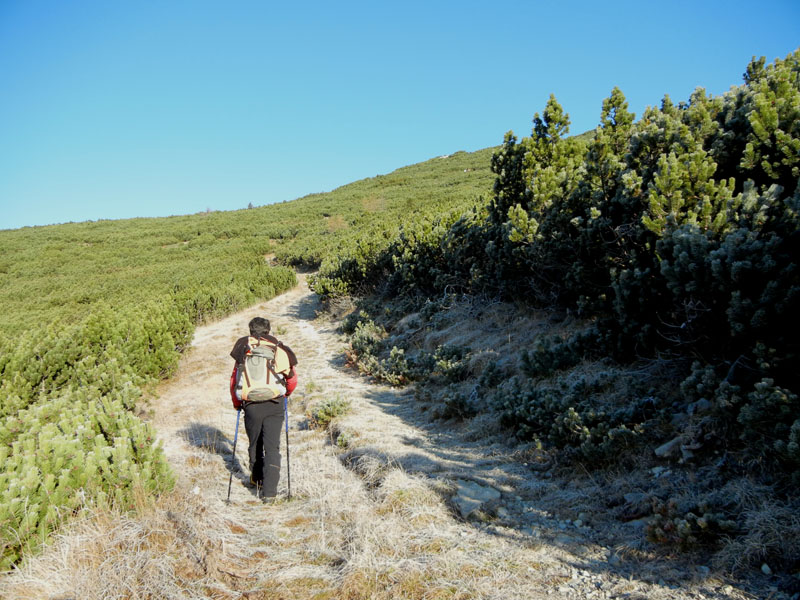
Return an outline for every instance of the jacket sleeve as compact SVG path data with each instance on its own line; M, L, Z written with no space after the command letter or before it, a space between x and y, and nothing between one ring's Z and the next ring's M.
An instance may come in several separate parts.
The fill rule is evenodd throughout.
M297 385L298 381L298 375L297 377L296 367L291 367L289 373L285 378L286 390L286 396L290 396L295 389Z
M242 401L238 399L236 394L237 376L237 365L234 366L230 379L230 391L231 399L233 406L236 410L240 410L242 405Z

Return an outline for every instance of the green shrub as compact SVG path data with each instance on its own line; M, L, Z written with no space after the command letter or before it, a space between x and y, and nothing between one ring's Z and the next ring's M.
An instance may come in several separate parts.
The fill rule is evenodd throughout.
M738 533L739 527L737 522L725 507L714 507L707 499L692 507L679 507L679 503L673 500L663 501L655 499L653 509L654 514L646 529L647 538L653 542L676 547L683 551L696 550L702 547L718 547L723 540Z
M796 482L799 467L798 440L800 405L797 395L787 389L776 385L772 379L765 378L752 383L748 388L729 383L728 377L735 373L736 365L728 369L728 376L723 377L712 367L695 362L691 373L680 386L686 405L694 405L700 401L708 403L714 418L711 430L706 431L704 448L706 452L723 449L732 453L742 468L753 468L764 476L764 466L769 465L768 472L775 472L777 477Z
M380 369L378 374L378 378L392 385L402 385L411 381L411 368L406 358L404 349L393 346L388 357L380 362Z
M454 384L450 384L436 396L439 404L432 410L432 418L447 420L452 419L462 420L476 416L479 412L476 403L477 399L466 393Z
M599 127L583 141L567 137L570 119L553 96L535 119L530 137L519 139L509 131L490 159L495 181L489 202L431 219L427 214L411 215L401 232L389 236L386 243L351 275L355 285L378 272L385 277L384 297L400 293L417 294L422 316L434 326L456 294L481 293L576 313L592 321L591 329L566 340L542 339L535 348L523 349L523 373L536 380L572 366L587 357L607 356L621 362L667 358L675 364L677 378L686 377L683 365L694 359L711 369L716 380L704 394L714 408L709 421L690 419L699 455L733 437L741 465L766 463L786 475L796 470L796 398L800 390L797 343L800 333L795 316L800 298L800 152L800 49L770 65L756 59L748 66L744 83L715 98L697 89L686 102L675 103L668 97L635 120L621 91L615 88L602 105ZM641 438L641 429L659 426L655 419L629 420L619 406L610 415L598 416L604 409L558 388L528 384L505 392L504 419L524 437L551 437L553 444L602 454ZM403 356L416 378L440 367L441 384L460 380L461 360ZM385 350L375 347L367 369L380 374ZM699 399L694 393L679 398L673 412L686 411ZM676 433L663 426L653 440Z
M77 514L91 507L113 505L124 510L134 508L132 492L141 490L155 495L172 487L173 477L160 447L156 445L151 428L127 410L139 395L138 389L130 384L103 394L96 387L82 388L49 396L0 421L0 457L4 466L0 478L0 536L3 542L0 570L6 570L46 541L48 535L60 525L65 515Z
M327 429L335 418L346 414L350 411L351 405L350 401L340 397L340 396L324 400L312 408L309 414L309 419L311 426L316 428Z
M621 389L635 394L634 383L618 375L609 373L591 377L581 377L569 384L563 381L555 385L542 384L517 376L500 385L493 393L494 403L499 406L503 423L515 430L520 439L535 442L541 447L562 450L565 458L576 457L598 465L612 461L623 462L627 455L647 440L647 434L657 422L665 409L654 396L637 396L633 400Z
M575 334L565 340L559 337L549 337L541 336L537 338L532 353L523 348L521 369L527 376L532 378L548 376L555 371L572 367L598 352L600 336L597 330L593 328L586 331Z
M386 336L386 332L369 319L368 321L359 322L350 338L350 344L352 349L356 356L360 357L367 356L373 356L379 352L383 340Z
M416 371L418 378L425 379L438 384L446 384L462 381L467 377L468 358L472 349L456 345L439 345L433 354L419 359Z

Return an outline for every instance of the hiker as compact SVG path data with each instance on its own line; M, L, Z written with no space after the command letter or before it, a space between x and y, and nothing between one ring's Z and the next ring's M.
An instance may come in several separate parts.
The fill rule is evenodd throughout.
M235 410L244 409L245 427L249 441L249 464L251 472L250 481L256 488L258 496L264 499L276 497L281 465L280 435L284 417L285 403L297 384L296 357L292 350L270 334L270 321L261 317L255 317L249 323L249 335L237 340L230 354L235 363L230 382L231 399Z

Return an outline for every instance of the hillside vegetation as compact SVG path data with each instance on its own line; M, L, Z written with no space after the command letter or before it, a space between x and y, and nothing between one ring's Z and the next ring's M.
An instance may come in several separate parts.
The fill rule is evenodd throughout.
M363 371L397 385L417 380L420 400L429 402L438 417L463 419L490 413L530 446L543 464L588 468L646 466L671 476L645 488L644 501L629 513L646 519L649 540L684 549L711 549L724 567L758 566L765 559L792 569L800 563L797 486L800 482L800 380L798 374L800 275L800 50L768 66L762 58L747 65L743 84L716 98L698 88L687 101L676 103L667 98L636 120L618 88L603 102L599 125L592 136L568 137L570 118L552 95L541 115L535 114L532 136L519 140L510 132L491 160L495 181L492 198L467 212L405 222L399 237L378 253L364 240L323 265L313 286L324 297L359 288L372 291L346 323L352 342L351 360ZM531 312L544 309L561 323L552 334L527 336L515 329L515 344L494 340L502 351L458 328L465 319L483 319L497 302L516 303ZM430 330L450 331L432 342Z
M269 265L276 254L287 263L314 265L338 251L342 239L352 240L366 232L386 238L396 235L401 216L420 210L456 210L490 189L489 150L472 154L458 153L292 202L225 213L213 212L181 217L79 223L0 231L0 336L0 459L5 467L0 475L0 568L8 568L44 541L64 519L94 506L112 504L120 508L135 507L137 493L168 490L173 478L149 426L140 417L145 409L140 400L149 383L173 374L181 351L189 344L196 324L212 320L289 289L297 282L291 268Z
M569 137L569 117L553 96L535 120L531 136L520 139L508 132L501 147L437 158L334 190L267 207L180 217L71 224L0 232L0 377L0 494L1 568L9 568L47 539L57 524L94 506L135 507L140 493L168 490L174 479L148 425L142 397L150 383L170 375L198 325L287 290L297 281L291 267L315 269L313 290L347 315L351 365L395 386L417 381L416 402L433 417L506 442L513 434L525 463L552 476L615 471L638 484L635 500L608 493L608 510L625 519L644 518L649 541L676 548L714 553L720 567L733 570L762 564L796 570L800 557L797 485L800 445L797 325L800 187L800 51L770 65L755 59L746 69L744 83L718 98L699 90L678 105L667 98L636 120L616 88L600 109L600 126L588 135Z

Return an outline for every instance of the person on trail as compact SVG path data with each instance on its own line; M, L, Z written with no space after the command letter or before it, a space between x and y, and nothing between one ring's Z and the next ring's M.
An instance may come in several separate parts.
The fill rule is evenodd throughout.
M276 497L281 465L280 435L284 417L286 399L297 386L296 357L292 350L270 334L270 321L261 317L255 317L249 323L249 336L242 337L237 340L230 354L235 361L230 381L231 400L236 410L244 409L245 427L249 441L249 464L251 472L250 481L255 487L260 498L267 499Z

